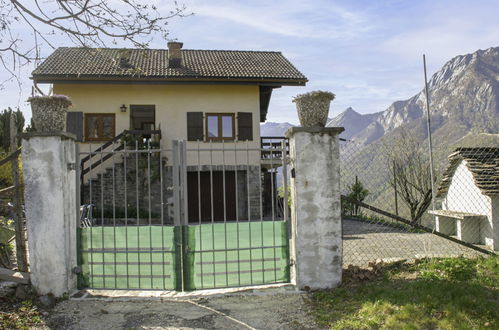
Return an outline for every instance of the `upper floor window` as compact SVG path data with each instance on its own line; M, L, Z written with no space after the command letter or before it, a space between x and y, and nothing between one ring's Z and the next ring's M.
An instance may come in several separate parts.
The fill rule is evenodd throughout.
M207 140L235 140L234 114L228 113L222 113L218 114L210 113L206 113L206 126Z
M109 140L115 137L115 114L85 114L85 137L87 141L104 141Z

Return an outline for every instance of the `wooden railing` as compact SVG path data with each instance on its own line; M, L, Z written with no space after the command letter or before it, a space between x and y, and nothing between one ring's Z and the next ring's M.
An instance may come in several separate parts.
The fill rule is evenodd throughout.
M83 181L83 176L100 165L113 156L113 152L122 150L126 147L122 140L126 140L129 135L135 138L141 137L147 140L151 140L153 135L158 135L161 140L161 130L124 130L123 132L116 136L112 139L108 141L98 148L94 150L92 150L90 154L85 157L81 159L81 175ZM98 158L94 162L89 165L85 166L85 163L89 162L94 158ZM115 147L110 152L107 150L110 146ZM133 147L136 145L130 145Z
M282 136L262 136L261 139L261 159L278 159L282 158L282 141L285 141L285 147L287 152L289 152L289 143L288 139Z

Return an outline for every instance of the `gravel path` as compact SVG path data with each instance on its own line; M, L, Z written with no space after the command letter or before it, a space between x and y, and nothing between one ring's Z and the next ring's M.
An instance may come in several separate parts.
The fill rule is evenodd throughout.
M178 300L133 300L129 301L107 300L67 300L58 304L46 319L47 326L52 329L201 329L308 329L317 328L308 314L306 302L307 295L303 293L287 293L283 294L243 294L213 297L193 298Z

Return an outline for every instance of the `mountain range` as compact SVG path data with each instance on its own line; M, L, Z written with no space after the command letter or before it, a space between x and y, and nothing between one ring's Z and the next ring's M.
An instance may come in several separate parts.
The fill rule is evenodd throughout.
M479 50L471 54L457 56L450 60L437 72L432 76L429 82L430 106L432 135L436 146L447 146L472 133L499 133L499 47L493 47L485 50ZM397 130L403 129L418 137L423 142L427 137L426 114L426 100L423 88L419 93L406 100L396 101L383 111L369 114L361 114L349 107L337 116L329 120L327 126L340 126L346 128L341 137L355 141L359 144L368 145L377 141L390 139ZM275 123L269 122L261 125L261 136L282 136L286 130L294 125L287 123Z

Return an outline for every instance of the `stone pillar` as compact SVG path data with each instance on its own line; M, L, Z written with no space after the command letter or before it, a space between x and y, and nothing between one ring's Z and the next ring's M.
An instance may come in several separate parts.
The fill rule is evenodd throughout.
M70 292L76 288L76 276L72 271L77 264L76 257L76 241L77 219L75 157L75 136L67 133L37 133L26 133L22 135L22 155L25 192L25 206L27 222L29 256L31 281L38 294L46 294L51 293L57 297Z
M339 127L327 128L319 128L293 127L287 131L286 135L289 139L291 164L291 182L292 206L291 215L292 223L291 256L295 263L292 273L292 279L299 289L321 289L337 287L341 283L342 269L342 236L340 190L340 172L338 136L344 129Z

